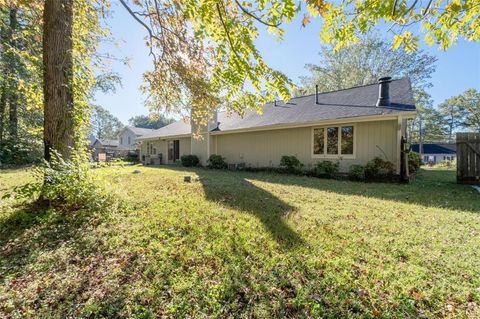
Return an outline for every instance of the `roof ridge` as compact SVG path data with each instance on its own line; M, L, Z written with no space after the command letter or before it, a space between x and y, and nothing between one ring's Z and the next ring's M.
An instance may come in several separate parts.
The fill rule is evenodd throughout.
M373 83L360 85L354 86L348 88L333 90L332 91L320 92L318 93L319 95L324 94L328 94L353 89L370 86L374 85L378 85L378 81L377 83ZM313 96L317 93L312 93L310 94L303 95L292 97L290 100L307 97ZM391 82L399 81L401 80L408 79L408 75L404 77L390 80L392 81ZM264 104L274 103L274 101L271 101ZM278 102L283 102L283 100L275 100Z
M378 83L371 83L369 84L365 84L342 89L332 90L333 91L320 92L317 94L328 94L353 89L370 86L374 85L378 85ZM313 94L309 94L292 97L290 100L307 97L313 96L317 93L311 93ZM391 82L403 80L410 78L407 76L403 76L405 77L394 79L392 79ZM285 102L282 100L273 100L275 101L270 101L265 103L264 105L276 102ZM218 111L218 113L222 113L229 112L226 110L222 110L224 111Z

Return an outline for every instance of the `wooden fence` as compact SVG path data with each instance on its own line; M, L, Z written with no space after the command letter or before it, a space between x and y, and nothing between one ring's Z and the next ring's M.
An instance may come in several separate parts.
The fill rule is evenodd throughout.
M480 184L480 133L457 133L456 137L457 151L457 183L468 184Z

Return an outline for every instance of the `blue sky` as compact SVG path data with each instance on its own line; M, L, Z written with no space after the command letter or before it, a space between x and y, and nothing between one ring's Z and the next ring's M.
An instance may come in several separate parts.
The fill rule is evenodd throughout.
M95 103L104 107L126 124L130 117L141 114L148 114L148 110L144 106L144 97L139 90L142 80L142 73L151 67L151 59L148 54L144 39L145 33L144 29L128 15L124 9L118 5L114 5L112 17L108 21L114 36L119 43L119 47L108 44L103 45L101 49L120 58L125 57L130 59L129 67L119 62L113 62L112 67L122 78L123 86L118 88L116 93L97 94ZM320 20L315 20L305 28L301 28L300 17L285 27L285 36L282 42L277 42L273 37L266 35L258 39L257 45L265 60L270 66L283 72L296 83L300 75L306 75L305 64L319 62L318 52L320 48L319 32ZM436 105L451 96L459 94L468 88L475 88L480 91L480 43L461 41L444 53L436 47L429 47L422 44L421 48L438 58L437 69L432 78L433 87L429 91Z

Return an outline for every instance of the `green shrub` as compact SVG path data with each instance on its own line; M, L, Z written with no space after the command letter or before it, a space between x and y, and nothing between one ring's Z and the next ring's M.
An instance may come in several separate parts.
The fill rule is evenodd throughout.
M285 155L281 157L280 166L280 168L284 170L289 173L298 173L302 170L303 165L297 157L292 155L293 156L287 156Z
M326 161L322 161L318 163L317 163L315 168L315 172L316 176L320 177L324 177L331 178L335 177L339 171L339 162Z
M80 160L80 156L73 155L72 160L65 161L59 153L53 152L51 162L45 162L43 166L39 166L34 169L35 181L22 186L16 187L13 194L9 194L6 196L13 196L29 200L34 200L40 197L44 202L48 202L49 205L69 211L84 209L95 211L110 208L116 202L116 198L104 186L104 180L98 176L94 174L86 160Z
M220 155L212 154L209 158L207 162L207 166L208 168L217 169L223 169L227 168L227 163L225 162L225 158Z
M392 162L384 160L383 159L379 157L375 157L375 158L367 163L365 167L365 175L366 179L371 179L388 178L392 176L393 175L394 165Z
M195 155L183 155L182 157L181 155L181 160L182 166L189 167L191 167L198 166L199 162L199 158Z
M421 158L419 153L414 152L410 152L409 154L408 152L408 165L409 173L412 174L418 171L421 165Z
M439 168L455 168L456 166L456 160L451 161L445 160L442 161L437 163L432 167Z
M351 165L349 169L349 178L352 180L361 181L365 180L365 166L359 165Z
M43 145L39 144L36 140L27 141L7 139L0 143L0 166L5 165L19 165L35 163L41 163L43 156Z

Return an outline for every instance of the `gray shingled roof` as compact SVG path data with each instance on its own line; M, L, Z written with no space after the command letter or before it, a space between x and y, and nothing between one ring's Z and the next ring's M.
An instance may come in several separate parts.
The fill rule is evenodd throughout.
M125 127L129 129L133 132L138 136L142 136L148 134L149 134L155 131L155 129L143 128L129 126Z
M117 146L119 145L119 141L118 140L110 139L97 139L102 146Z
M214 131L230 131L242 129L250 129L280 125L292 125L312 122L370 116L393 115L404 112L412 112L416 110L409 78L397 79L390 82L390 95L391 105L387 107L376 107L379 89L378 84L374 84L318 94L319 104L315 104L315 94L293 98L288 103L280 102L266 104L262 109L263 113L259 114L253 110L247 111L243 117L235 113L219 112L218 117L219 126ZM161 128L150 134L141 137L143 138L164 137L191 134L190 123L181 120Z
M171 136L186 135L191 133L191 130L190 123L183 120L181 120L158 129L148 134L142 136L138 139L145 139L157 137L166 137Z

